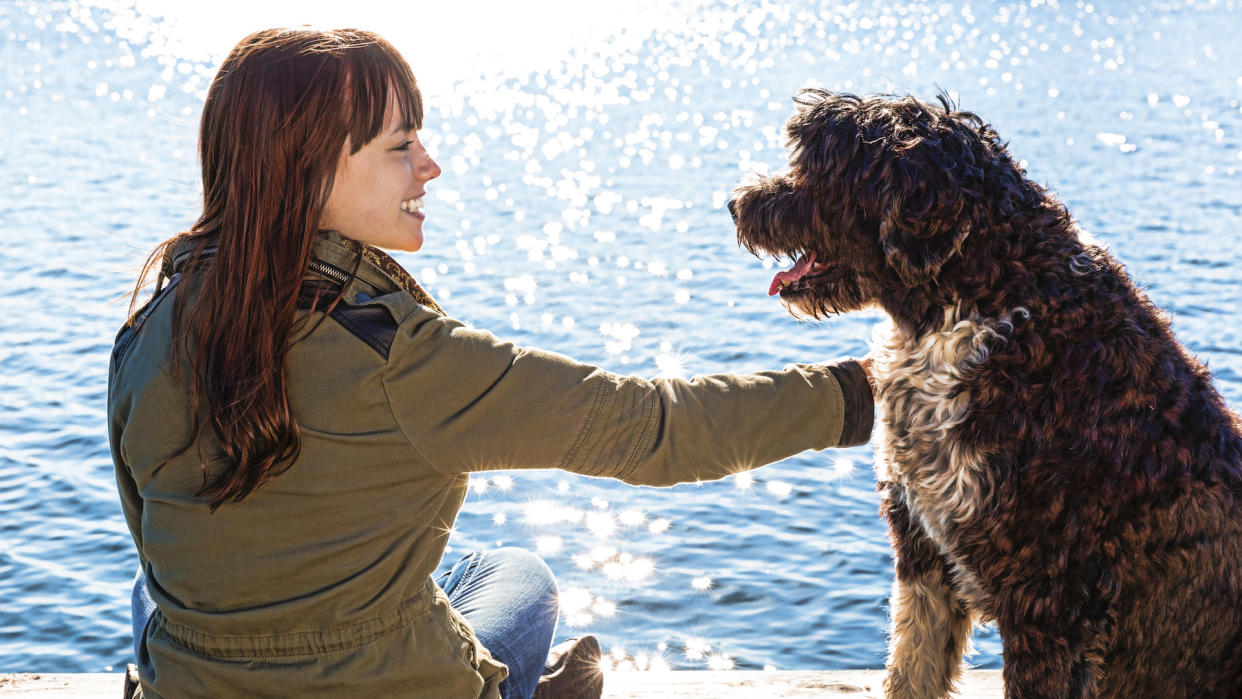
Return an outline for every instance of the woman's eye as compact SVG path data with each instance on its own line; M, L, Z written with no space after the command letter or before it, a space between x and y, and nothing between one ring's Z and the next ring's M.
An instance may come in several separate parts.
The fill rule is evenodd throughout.
M407 151L414 141L411 140L407 140L400 145L393 149L397 151Z

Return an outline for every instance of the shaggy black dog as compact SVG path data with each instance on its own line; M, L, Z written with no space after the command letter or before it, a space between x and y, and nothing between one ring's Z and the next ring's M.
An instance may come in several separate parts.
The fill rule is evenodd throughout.
M1046 189L1028 179L991 127L942 98L937 106L909 97L860 97L808 89L786 129L792 150L790 171L739 186L731 203L740 243L750 251L796 257L794 269L776 275L772 287L794 311L817 317L873 306L884 310L893 322L873 349L878 390L877 473L897 559L886 692L890 697L941 697L952 691L973 621L995 621L1003 639L1006 694L1010 697L1242 697L1242 425L1213 387L1209 372L1175 340L1167 319L1130 280L1121 264L1079 231L1069 213Z

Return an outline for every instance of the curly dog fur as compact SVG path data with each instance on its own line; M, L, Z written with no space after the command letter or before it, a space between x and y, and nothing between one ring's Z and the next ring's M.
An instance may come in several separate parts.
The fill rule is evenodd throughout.
M1131 281L1120 263L1079 231L1069 212L1044 188L1028 179L991 126L941 97L939 105L895 96L862 97L808 89L786 128L792 152L788 173L756 177L736 189L731 204L740 243L751 251L798 258L794 271L780 273L772 286L794 312L816 317L877 306L892 319L873 349L878 390L877 470L896 560L886 692L890 697L941 697L952 693L973 621L995 621L1003 640L1007 697L1242 697L1242 425L1214 388L1208 370L1176 341L1167 318Z

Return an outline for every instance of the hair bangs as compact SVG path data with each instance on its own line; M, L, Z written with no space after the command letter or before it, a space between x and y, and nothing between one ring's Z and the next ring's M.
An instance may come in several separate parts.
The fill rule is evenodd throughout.
M351 153L355 153L363 146L381 134L389 115L389 109L396 109L399 127L405 130L417 130L423 127L423 105L421 95L410 67L396 49L386 41L377 37L377 41L351 52L348 105L353 117L350 121L349 136Z

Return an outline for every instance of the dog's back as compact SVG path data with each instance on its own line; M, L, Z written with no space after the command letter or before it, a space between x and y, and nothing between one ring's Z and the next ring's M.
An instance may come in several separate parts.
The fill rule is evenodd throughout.
M1079 253L1067 250L1044 263L1060 267L1046 273L1051 282L1032 300L1031 350L1023 352L1020 329L1015 331L1014 353L998 352L994 375L983 380L1020 387L997 401L996 409L1028 411L1035 433L1023 440L1028 464L1011 460L1007 467L1030 472L1015 479L1014 502L1025 502L1030 521L1066 550L1064 578L1079 584L1084 612L1103 616L1108 633L1099 687L1104 696L1236 696L1242 692L1242 438L1238 421L1213 386L1209 372L1176 341L1165 315L1130 281L1122 266L1095 245ZM1049 510L1037 512L1043 498ZM1005 367L1006 359L1022 362Z

